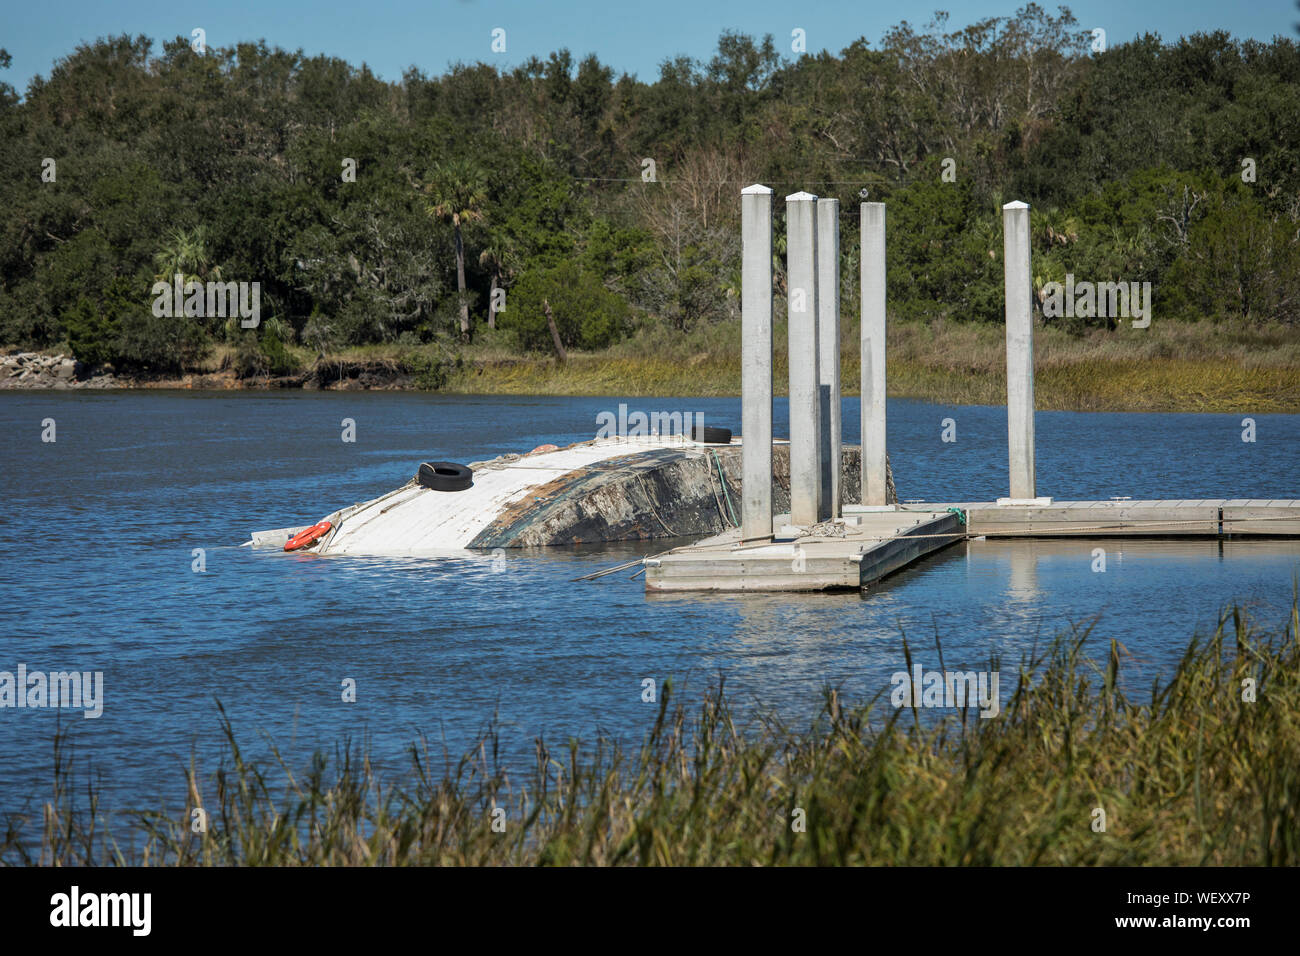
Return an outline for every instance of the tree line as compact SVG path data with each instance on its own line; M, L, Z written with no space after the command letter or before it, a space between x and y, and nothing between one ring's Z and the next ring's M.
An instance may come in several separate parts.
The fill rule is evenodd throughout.
M395 83L340 60L251 43L196 52L185 38L110 37L80 46L20 95L0 83L0 341L36 347L68 346L82 361L161 371L184 368L219 343L234 345L263 371L288 364L288 346L320 354L371 343L443 344L451 354L473 340L519 350L599 349L649 330L680 336L739 315L739 190L757 181L776 188L777 289L784 292L782 195L802 189L841 199L845 316L857 303L857 204L863 196L888 203L889 302L895 318L998 322L1002 311L1001 202L1031 202L1037 290L1070 274L1093 282L1152 282L1158 320L1296 323L1300 318L1300 50L1294 40L1240 41L1221 30L1168 41L1152 35L1106 48L1063 7L1055 15L1032 3L1011 15L956 28L940 13L923 28L902 21L874 44L860 37L835 54L786 56L773 38L724 32L711 59L669 58L648 82L562 50L511 69L463 62L434 77L412 67ZM186 281L260 282L263 321L253 330L236 319L186 321L152 314L150 287L179 274ZM1115 323L1112 316L1049 317L1080 330Z

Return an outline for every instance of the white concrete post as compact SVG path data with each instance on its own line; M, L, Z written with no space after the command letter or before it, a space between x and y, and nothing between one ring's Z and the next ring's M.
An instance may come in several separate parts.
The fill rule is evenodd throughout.
M1007 361L1008 419L1010 482L1010 499L1014 501L1035 499L1034 420L1033 376L1034 372L1030 227L1030 207L1025 202L1015 201L1003 206L1004 231L1005 307Z
M742 190L742 516L742 540L769 538L773 535L772 495L773 310L772 221L772 189L756 184Z
M817 201L818 324L819 362L819 435L820 487L819 520L825 520L842 517L841 467L841 411L839 237L839 200L822 198Z
M791 521L794 526L810 526L818 522L820 514L820 476L819 349L817 337L817 197L806 191L786 196L787 222L787 252Z
M861 504L869 506L883 506L887 504L886 387L886 281L885 204L863 202L860 207L861 275L861 310L860 341L861 357L860 408L862 463Z

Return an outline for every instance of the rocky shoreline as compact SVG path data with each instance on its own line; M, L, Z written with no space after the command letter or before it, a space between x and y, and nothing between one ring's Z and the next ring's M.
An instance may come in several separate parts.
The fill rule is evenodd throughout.
M17 352L0 356L0 389L32 388L37 389L75 389L120 387L113 374L101 370L88 368L84 364L62 354L49 355L35 352Z
M411 370L386 362L322 362L304 372L285 376L256 376L241 378L229 369L208 373L198 372L175 376L137 376L118 374L110 367L91 367L63 354L16 351L0 355L0 389L203 389L226 390L252 389L407 390L419 387Z

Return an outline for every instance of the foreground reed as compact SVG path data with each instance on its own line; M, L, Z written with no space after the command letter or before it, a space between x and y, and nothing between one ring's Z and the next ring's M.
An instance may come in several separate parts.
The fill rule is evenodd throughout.
M496 734L436 775L423 749L414 747L412 772L401 783L384 783L365 756L346 746L331 760L318 754L301 776L276 755L277 768L247 763L228 721L229 765L215 774L205 795L198 774L189 772L190 804L182 814L141 813L110 826L92 795L78 807L62 779L42 821L6 820L0 858L9 863L195 865L647 864L1174 865L1295 865L1300 859L1300 621L1294 601L1289 618L1274 630L1260 629L1239 607L1224 612L1213 635L1194 639L1170 676L1135 703L1124 689L1125 648L1112 642L1106 661L1094 662L1084 654L1087 631L1063 637L1004 677L1000 716L980 720L973 710L928 720L931 713L891 706L887 695L851 710L829 689L813 726L796 733L771 717L740 725L721 687L690 711L662 696L655 721L641 746L628 751L606 738L554 752L538 741L534 769L518 781L495 767ZM191 832L194 806L206 808L207 832Z

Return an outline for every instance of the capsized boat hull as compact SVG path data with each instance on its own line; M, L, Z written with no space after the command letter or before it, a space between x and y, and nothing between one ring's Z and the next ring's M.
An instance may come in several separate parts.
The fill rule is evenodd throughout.
M734 526L741 516L741 439L726 445L707 445L683 438L598 439L558 449L473 463L473 486L460 492L444 492L422 487L414 479L382 496L324 515L335 527L309 552L319 554L402 555L639 540L715 534ZM788 510L789 466L788 442L776 441L773 448L773 502L776 512ZM846 445L842 462L843 486L850 502L860 484L860 456L858 448ZM254 533L252 545L281 547L301 526Z

